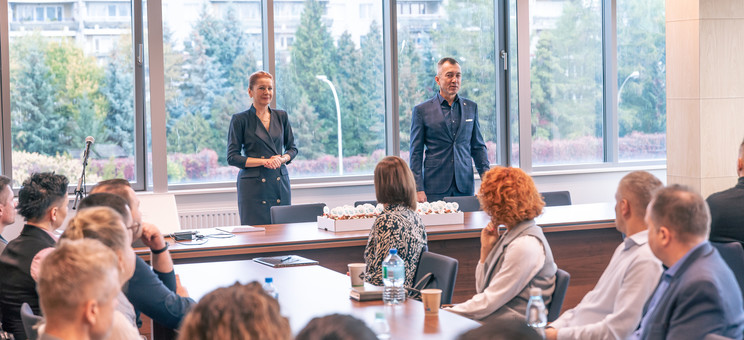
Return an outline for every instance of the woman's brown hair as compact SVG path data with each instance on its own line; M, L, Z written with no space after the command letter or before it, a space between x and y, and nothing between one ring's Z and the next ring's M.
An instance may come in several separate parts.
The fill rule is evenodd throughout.
M265 292L259 282L254 282L244 285L236 282L234 285L217 289L204 296L185 318L180 331L179 340L241 339L246 340L259 339L264 340L286 340L291 338L290 326L288 320L281 315L279 303Z
M99 241L115 251L126 251L131 241L128 232L124 223L122 215L117 212L112 208L99 206L81 209L68 223L68 225L61 237L63 239L68 239L73 240L87 238L100 240Z
M387 204L400 204L412 209L416 209L416 187L414 177L407 164L399 157L393 156L389 156L382 159L377 165L374 172L374 181L376 196L378 203Z
M541 214L544 203L531 177L519 168L495 167L488 171L483 178L478 197L483 209L492 219L496 223L504 224L508 227L512 227L523 221L533 219Z

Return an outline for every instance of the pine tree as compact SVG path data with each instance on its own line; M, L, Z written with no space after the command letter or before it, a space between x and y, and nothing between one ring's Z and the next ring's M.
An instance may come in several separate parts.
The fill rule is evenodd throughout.
M131 58L127 58L122 52L131 51L131 44L124 43L121 49L114 50L111 54L105 72L105 77L100 91L108 102L108 110L104 122L105 140L121 147L125 155L134 156L134 94L133 77Z

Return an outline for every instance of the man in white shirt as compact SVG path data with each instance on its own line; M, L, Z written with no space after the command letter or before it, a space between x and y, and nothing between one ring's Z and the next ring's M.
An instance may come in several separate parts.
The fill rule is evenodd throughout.
M636 171L630 173L621 179L616 194L616 228L627 236L624 241L617 247L608 266L592 291L588 293L576 307L567 311L546 329L546 339L624 339L631 335L641 319L644 303L653 292L662 272L661 262L652 254L648 244L648 231L644 218L647 206L655 190L663 186L657 178L645 171Z

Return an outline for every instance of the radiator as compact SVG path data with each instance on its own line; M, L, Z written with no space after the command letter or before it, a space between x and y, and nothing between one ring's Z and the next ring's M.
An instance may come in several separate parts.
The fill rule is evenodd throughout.
M181 229L195 229L215 227L226 226L236 226L240 225L240 219L237 209L224 209L220 210L201 210L179 211L179 218Z

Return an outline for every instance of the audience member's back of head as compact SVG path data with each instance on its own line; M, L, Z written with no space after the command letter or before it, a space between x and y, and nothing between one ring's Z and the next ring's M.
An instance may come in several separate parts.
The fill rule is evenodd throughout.
M27 221L34 221L42 218L48 209L67 197L67 191L68 181L66 177L52 173L34 173L27 179L23 183L19 191L18 198L18 213L22 215Z
M291 338L291 332L288 320L281 315L279 303L265 292L259 282L254 282L244 285L238 283L229 287L219 288L203 297L185 318L180 331L179 340L241 339L246 340L260 339L265 340L285 340Z
M401 157L389 156L382 159L376 166L374 173L374 181L377 203L388 204L400 204L411 209L416 209L416 186L414 177L409 167Z
M628 196L630 196L630 203L634 211L638 212L639 216L643 217L654 192L663 186L662 182L660 180L650 173L645 171L633 171L624 176L621 180L619 187Z
M692 241L702 238L707 239L710 229L710 214L708 206L704 199L697 193L688 187L681 185L675 184L660 189L655 192L650 207L650 218L657 227L664 226L675 232L679 237L681 241Z
M122 216L112 208L106 207L93 207L80 210L69 222L61 238L64 239L76 240L86 238L97 239L105 245L116 251L122 251L129 250L131 242L127 233Z
M117 267L117 258L113 251L97 240L85 239L81 240L64 240L42 261L37 288L39 293L41 308L46 319L46 330L50 332L60 328L73 326L81 327L73 323L83 320L89 324L93 339L101 339L105 337L111 327L112 315L97 315L96 320L85 319L86 315L79 315L91 304L96 304L99 313L113 313L114 298L118 294L120 285Z
M295 338L297 340L376 340L377 338L374 332L362 321L350 315L334 314L321 317L317 317L311 320Z
M497 320L499 321L490 322L460 335L456 340L542 340L543 338L533 329L528 326L523 322L517 321Z
M131 213L127 201L122 197L115 194L104 192L94 193L89 195L80 201L77 208L81 210L94 207L108 207L113 209L125 219L132 214Z
M98 182L91 190L91 194L98 193L109 193L117 195L129 201L129 194L131 186L129 182L126 179L116 178L114 179L110 179Z

